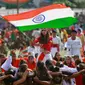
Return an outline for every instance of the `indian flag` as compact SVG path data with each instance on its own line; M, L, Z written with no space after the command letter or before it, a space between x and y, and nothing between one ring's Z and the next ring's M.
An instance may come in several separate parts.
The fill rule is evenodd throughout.
M37 28L63 28L68 27L72 25L77 22L77 20L74 16L74 12L72 11L70 7L67 7L63 4L54 4L52 5L40 8L30 11L18 14L13 15L3 16L4 20L5 19L18 28L21 32L31 30L33 30Z

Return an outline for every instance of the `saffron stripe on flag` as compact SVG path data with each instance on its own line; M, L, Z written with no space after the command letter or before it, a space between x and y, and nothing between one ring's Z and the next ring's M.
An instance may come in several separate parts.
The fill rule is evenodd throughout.
M56 4L58 5L54 4L53 5L44 7L43 8L39 8L36 10L29 11L27 12L21 13L17 15L18 14L5 16L2 17L8 21L12 21L21 20L34 17L35 16L45 11L55 9L59 9L68 8L70 7L67 7L63 4Z
M74 17L74 13L73 10L72 12L70 8L66 8L64 9L54 9L47 11L43 12L35 17L31 18L29 18L21 20L13 21L8 21L11 23L16 26L24 26L31 25L35 25L43 23L48 22L55 19L63 18L70 17ZM35 18L40 15L43 15L44 16L44 20L41 22L36 22L38 23L33 22L33 18ZM40 18L42 17L37 17Z
M12 24L17 27L20 31L24 32L25 31L33 30L37 28L63 28L68 27L72 25L77 22L77 20L74 16L74 12L72 11L70 7L66 7L65 5L61 4L52 4L54 5L47 6L42 8L36 9L32 11L28 12L30 11L23 13L22 13L15 15L3 16L4 20L5 19Z

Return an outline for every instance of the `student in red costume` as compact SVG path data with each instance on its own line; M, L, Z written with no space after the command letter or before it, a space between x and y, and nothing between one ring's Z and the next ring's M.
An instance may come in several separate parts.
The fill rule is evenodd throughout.
M33 58L35 57L31 54L29 55L27 56L29 57L26 57L23 59L27 61L28 68L32 70L35 70L36 68L36 58Z
M38 43L38 45L39 45L41 49L40 48L41 52L41 53L39 57L38 56L38 61L43 61L44 62L48 59L52 60L52 57L50 53L51 52L52 42L52 36L51 38L47 29L42 29L41 32L40 37L35 40L34 39L34 44Z
M45 29L41 30L41 32L40 37L35 40L34 39L34 44L39 43L40 47L45 49L50 52L52 44L52 37L50 37L48 31Z
M69 56L67 56L65 62L63 63L69 67L74 68L75 66L75 64L73 62L71 57Z
M11 52L12 60L12 64L13 66L18 68L19 67L20 59L21 58L16 58L16 55L14 51Z

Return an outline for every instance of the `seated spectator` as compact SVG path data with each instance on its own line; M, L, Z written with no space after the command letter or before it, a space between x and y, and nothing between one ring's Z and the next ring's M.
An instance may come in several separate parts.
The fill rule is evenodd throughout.
M57 51L53 59L56 61L63 61L63 60L58 52Z
M74 68L75 66L75 64L73 62L71 57L69 56L67 56L65 61L64 64L68 66L69 67L70 67Z
M27 56L29 57L25 58L27 62L28 68L32 69L30 70L35 70L36 68L36 60L33 55L29 55Z
M15 52L13 51L11 51L12 60L12 64L13 66L18 68L19 67L20 59L21 58L17 58Z

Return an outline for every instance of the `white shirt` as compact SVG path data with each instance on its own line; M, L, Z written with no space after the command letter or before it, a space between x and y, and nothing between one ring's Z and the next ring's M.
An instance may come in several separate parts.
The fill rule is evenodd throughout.
M64 71L72 73L74 73L78 72L77 69L78 68L72 68L65 65L59 69L61 70L59 71Z
M52 43L54 44L58 44L59 45L59 49L61 49L61 40L59 36L54 37L52 39ZM58 49L56 47L52 47L51 49L51 53L54 58L56 52L58 52Z
M80 38L76 37L75 41L74 39L73 41L71 37L69 38L68 39L67 44L67 48L70 56L71 55L79 55L80 56L81 55L80 50L80 49L82 46L82 44Z
M59 36L55 36L57 37L53 37L52 40L53 44L59 44L60 45L61 44L61 40Z
M40 30L34 30L32 34L33 37L38 38L40 35Z

